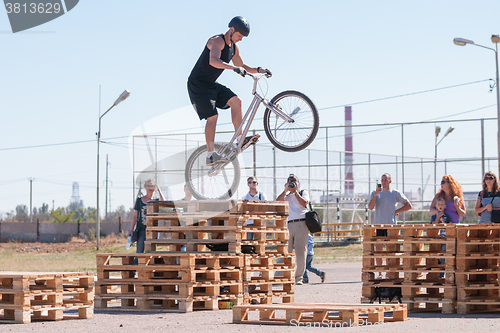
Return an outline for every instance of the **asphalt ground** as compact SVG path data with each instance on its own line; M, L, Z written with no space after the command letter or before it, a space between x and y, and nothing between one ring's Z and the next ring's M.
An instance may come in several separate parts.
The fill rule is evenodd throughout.
M261 333L276 332L316 331L321 332L418 332L500 332L500 313L467 315L432 313L409 313L407 322L391 322L379 325L340 328L322 324L324 327L303 327L279 325L232 324L232 310L204 311L197 311L190 313L138 312L104 311L96 309L94 319L66 319L55 322L44 321L27 324L5 324L0 322L0 332L45 332L49 333L70 332L201 332L205 333L236 332L257 332ZM295 301L303 303L335 303L354 304L359 303L361 295L361 262L350 263L312 264L316 267L326 272L325 284L320 282L320 278L314 275L310 275L310 284L296 287Z

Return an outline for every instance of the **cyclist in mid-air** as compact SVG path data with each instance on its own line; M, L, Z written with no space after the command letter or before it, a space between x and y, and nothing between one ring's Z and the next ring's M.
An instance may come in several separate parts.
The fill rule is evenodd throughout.
M218 115L217 108L225 109L231 108L232 122L236 132L242 120L242 103L239 97L227 87L216 82L217 78L221 75L224 69L230 69L243 76L247 73L266 73L271 75L271 70L259 67L255 68L247 65L242 60L237 43L249 35L250 27L246 19L240 16L232 18L228 25L229 29L226 33L214 36L209 39L202 53L191 72L187 84L189 96L192 104L199 116L200 120L206 119L205 134L207 146L207 153L206 164L211 165L219 161L226 161L225 157L214 152L214 142ZM243 141L242 150L255 142L258 136L247 136ZM238 145L242 138L242 131L240 130L236 139ZM231 60L234 66L230 65Z

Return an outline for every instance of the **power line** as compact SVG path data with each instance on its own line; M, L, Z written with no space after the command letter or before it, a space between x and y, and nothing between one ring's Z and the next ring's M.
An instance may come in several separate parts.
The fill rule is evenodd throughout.
M438 88L427 90L416 92L404 94L381 98L358 102L353 103L349 103L335 106L328 107L317 109L320 110L324 110L342 107L346 106L350 106L380 101L397 98L425 93L454 88L462 86L474 84L492 80L494 79L485 79L483 80L482 80L471 82L456 85Z

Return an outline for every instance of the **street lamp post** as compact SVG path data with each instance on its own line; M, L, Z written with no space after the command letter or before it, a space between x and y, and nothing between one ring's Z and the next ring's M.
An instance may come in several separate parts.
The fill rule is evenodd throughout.
M438 152L437 148L438 146L446 136L452 132L455 128L452 126L449 127L449 128L439 142L437 142L437 139L441 130L442 129L438 126L436 126L435 129L435 148L434 167L434 194L436 193L437 171L436 173L437 159L437 152Z
M99 129L97 133L96 132L97 138L97 197L96 220L96 243L97 241L96 249L99 250L100 238L100 227L99 204L99 151L100 143L101 125L101 121L102 117L108 113L111 109L127 98L130 94L129 90L125 90L118 98L110 108L99 117Z
M491 40L495 45L495 49L474 43L474 41L468 39L462 38L454 38L453 42L457 45L462 46L469 44L491 50L495 52L496 70L496 79L495 83L496 87L497 103L497 147L498 161L499 175L500 173L500 101L499 78L498 53L498 44L500 41L500 34L494 34L491 36Z

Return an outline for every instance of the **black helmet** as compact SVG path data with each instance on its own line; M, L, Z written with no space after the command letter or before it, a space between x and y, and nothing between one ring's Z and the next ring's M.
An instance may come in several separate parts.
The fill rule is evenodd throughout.
M250 27L248 21L244 18L241 16L236 16L229 22L228 27L234 27L235 31L240 32L243 36L247 37L248 36L250 31Z

